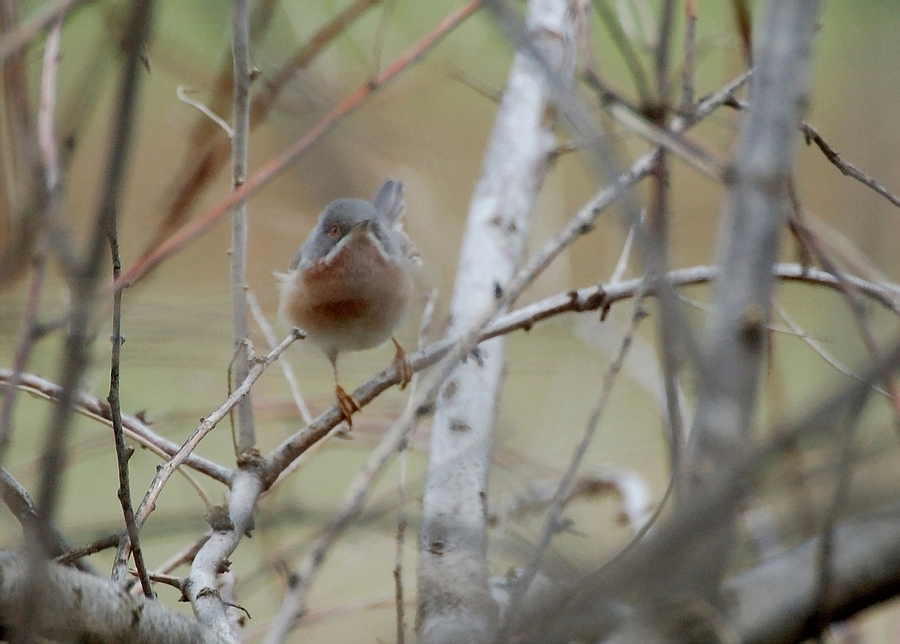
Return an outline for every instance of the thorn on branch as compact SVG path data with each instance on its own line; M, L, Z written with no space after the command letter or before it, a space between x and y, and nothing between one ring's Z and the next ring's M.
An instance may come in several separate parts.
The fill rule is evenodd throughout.
M223 602L225 606L236 609L241 611L245 614L247 619L252 619L252 617L246 608L240 605L229 602Z
M607 303L602 307L601 312L599 319L601 323L606 320L611 309L611 304Z

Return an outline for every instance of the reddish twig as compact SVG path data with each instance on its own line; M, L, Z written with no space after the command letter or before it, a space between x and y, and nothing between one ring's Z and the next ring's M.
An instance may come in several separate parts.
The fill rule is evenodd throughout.
M154 237L145 251L146 255L183 224L192 205L204 187L208 185L229 158L230 152L229 142L217 137L219 133L205 118L196 123L190 136L191 148L183 168L177 174L176 184L169 190L174 194L165 217L158 225ZM251 101L250 131L265 121L279 95L296 73L310 64L321 51L374 3L381 0L357 0L323 27L263 85L263 90ZM227 110L232 99L231 92L233 71L231 61L221 67L213 85L212 96L208 106L210 112L217 113ZM273 2L257 3L251 18L250 36L252 47L261 41L271 16Z
M0 42L0 64L8 57L16 53L35 39L42 30L48 27L55 21L60 20L72 9L87 2L89 0L58 0L55 4L49 5L37 12L27 20L23 21L13 30L9 32Z
M47 254L46 239L42 238L37 245L32 260L32 272L23 319L14 359L12 380L0 399L0 464L9 443L18 388L22 373L27 365L33 344L39 336L38 311L46 272ZM47 193L52 204L58 197L59 170L57 152L53 130L53 124L56 102L56 90L62 23L59 17L52 27L46 42L40 82L40 107L38 117L38 141L44 168L44 176Z
M316 142L331 130L338 121L352 112L370 95L416 62L460 24L481 7L481 0L470 0L466 5L450 14L429 33L382 71L351 93L316 125L290 147L272 159L255 173L239 188L235 190L205 213L180 229L159 246L136 262L113 286L114 290L122 289L134 283L163 261L179 251L192 241L201 235L237 204L251 197L294 162Z

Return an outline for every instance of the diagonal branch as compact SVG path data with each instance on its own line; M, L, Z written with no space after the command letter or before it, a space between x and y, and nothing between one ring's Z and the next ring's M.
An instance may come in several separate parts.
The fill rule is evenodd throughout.
M154 249L141 258L113 285L113 289L121 289L133 284L163 261L183 248L206 231L237 204L251 197L297 160L314 144L330 131L339 121L357 108L373 93L415 63L460 24L473 14L481 5L481 0L470 0L466 5L450 14L429 33L383 70L351 93L310 130L290 147L272 159L247 179L245 183L203 214L184 226Z

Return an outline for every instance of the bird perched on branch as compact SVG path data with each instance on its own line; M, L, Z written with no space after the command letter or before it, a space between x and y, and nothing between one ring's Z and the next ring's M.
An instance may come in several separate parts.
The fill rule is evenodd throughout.
M369 202L358 199L340 199L330 203L320 215L316 225L294 257L286 274L279 274L281 295L279 315L286 322L305 331L307 340L323 351L332 364L337 402L348 425L352 426L352 414L361 409L357 401L340 386L338 378L337 359L341 352L362 350L378 346L390 338L396 347L395 364L399 372L401 390L410 381L413 372L405 351L393 335L406 315L414 290L414 274L420 262L412 245L403 231L401 218L405 208L402 183L392 179L386 179Z

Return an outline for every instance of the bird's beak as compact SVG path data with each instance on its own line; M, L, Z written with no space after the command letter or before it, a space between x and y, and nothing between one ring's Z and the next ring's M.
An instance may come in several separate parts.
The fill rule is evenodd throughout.
M348 243L353 240L365 235L371 230L371 220L364 220L354 225L345 237Z

